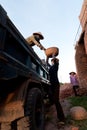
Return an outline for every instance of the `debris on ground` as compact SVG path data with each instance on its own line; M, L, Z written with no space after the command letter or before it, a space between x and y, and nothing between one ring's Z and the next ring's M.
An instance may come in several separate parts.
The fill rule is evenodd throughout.
M65 84L65 87L64 84L61 88L60 97L60 102L62 106L66 119L66 121L65 125L59 126L58 123L56 109L54 105L53 105L50 107L48 112L46 116L45 130L80 130L80 127L79 126L75 126L73 122L74 121L67 117L70 116L70 112L71 104L69 100L68 101L68 97L73 96L74 96L73 93L72 86L71 88L70 84Z

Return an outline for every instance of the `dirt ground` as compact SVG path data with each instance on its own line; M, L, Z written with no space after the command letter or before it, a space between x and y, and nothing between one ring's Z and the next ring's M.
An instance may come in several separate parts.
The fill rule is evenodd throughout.
M54 105L50 107L48 113L47 112L47 117L45 126L45 130L79 130L77 127L73 126L68 122L69 123L65 123L65 125L60 127L59 128L58 123L56 115L56 110ZM65 99L65 96L62 100L61 98L60 100L64 113L66 118L69 114L70 108L70 103L67 99L67 96ZM61 88L61 92L62 91L65 89L66 91L66 86L63 88ZM62 98L62 95L61 96Z
M45 130L72 130L72 126L68 124L63 125L65 126L59 127L58 127L57 123L56 110L54 105L50 107L52 108L49 109L48 115L47 119L48 118L46 121ZM67 100L63 100L62 102L61 100L61 104L62 104L65 116L67 116L69 112L69 109L70 105L68 101Z

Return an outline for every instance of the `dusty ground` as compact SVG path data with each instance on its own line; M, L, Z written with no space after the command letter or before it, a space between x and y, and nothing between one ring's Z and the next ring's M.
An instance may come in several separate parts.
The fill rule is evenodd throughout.
M57 123L56 112L55 106L53 105L50 109L48 113L48 119L46 121L46 125L45 130L72 130L72 126L68 124L66 124L63 126L62 127L58 127ZM67 100L63 100L62 102L61 100L61 104L62 104L65 116L67 116L69 112L69 108L70 106L69 102Z
M68 122L70 121L66 121L66 124L64 126L60 127L57 125L58 120L57 122L56 111L54 104L53 107L52 105L48 112L45 126L45 130L79 130L77 127L73 126ZM66 85L63 87L61 87L61 99L60 97L61 100L60 101L64 111L65 116L67 117L69 114L70 107L70 103L67 99L67 97L71 95L72 91L73 90L69 90L69 93L67 94L68 91L65 91L70 87Z

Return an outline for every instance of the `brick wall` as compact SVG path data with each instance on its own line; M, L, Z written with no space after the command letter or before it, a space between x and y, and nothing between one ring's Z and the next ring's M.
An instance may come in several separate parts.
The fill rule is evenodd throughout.
M81 93L83 90L86 94L87 92L87 0L84 0L83 3L79 18L80 20L80 21L82 28L82 32L77 44L76 43L76 47L75 50L76 48L75 56L76 68L78 76L80 86L81 90Z
M79 17L80 22L83 29L84 29L85 25L87 21L87 0L84 0L82 6L81 11Z
M85 46L83 42L82 44L81 42L76 46L75 59L77 72L79 80L80 87L84 89L87 89L87 55L85 50Z

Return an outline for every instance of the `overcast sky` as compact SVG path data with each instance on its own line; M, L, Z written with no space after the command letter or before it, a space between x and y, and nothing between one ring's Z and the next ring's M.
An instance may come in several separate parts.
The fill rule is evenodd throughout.
M76 42L75 39L77 32L78 29L80 24L79 17L83 1L84 0L0 0L0 3L7 12L7 13L9 17L21 33L24 37L25 38L26 38L31 35L32 35L33 32L41 32L44 36L44 40L41 41L41 42L45 48L55 46L59 48L59 53L58 57L60 62L59 69L59 78L60 82L69 82L69 72L72 71L76 71L74 55L75 55L75 51L74 46ZM39 48L35 47L35 50L41 59L47 58L46 57L43 51L42 52Z

